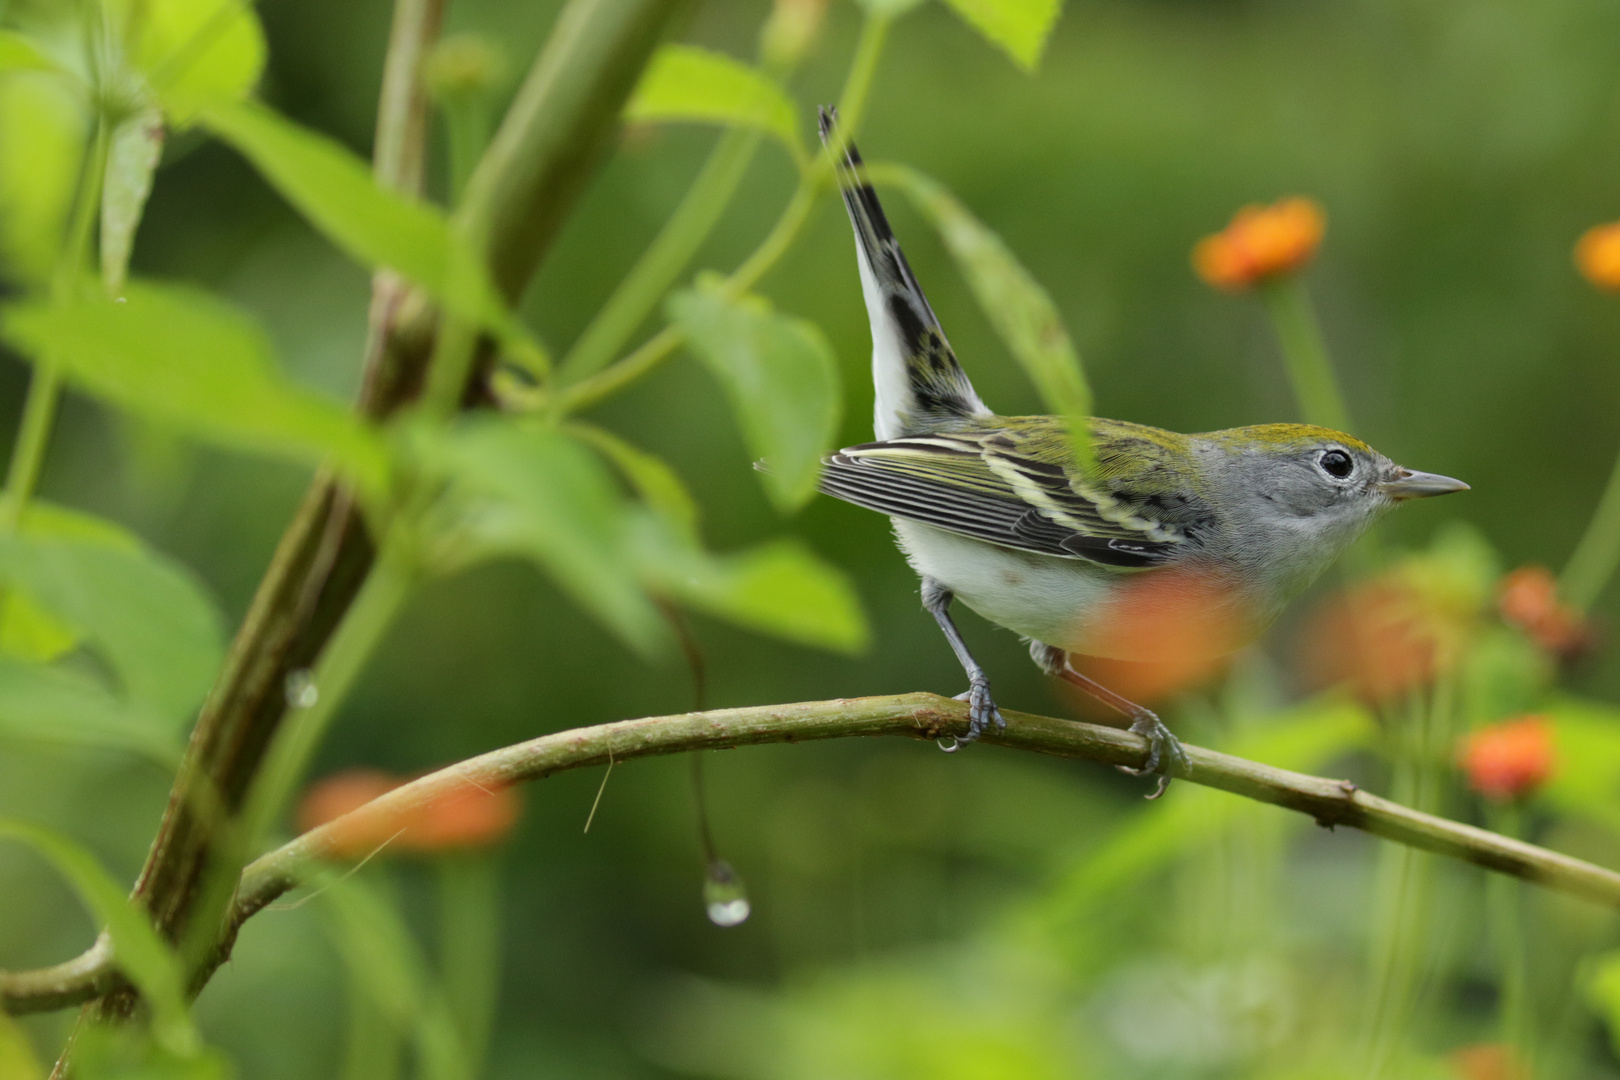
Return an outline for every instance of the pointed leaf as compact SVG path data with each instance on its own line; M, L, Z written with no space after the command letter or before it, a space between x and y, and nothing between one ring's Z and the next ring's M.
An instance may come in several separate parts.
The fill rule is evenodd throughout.
M604 429L581 423L568 425L568 432L595 448L620 471L644 502L684 536L696 538L700 510L677 474L661 459L633 445Z
M1001 48L1023 69L1032 72L1038 67L1044 47L1060 13L1062 0L944 0L952 9L987 40Z
M776 82L757 69L726 55L689 45L668 44L658 49L624 109L626 121L656 122L687 121L760 128L780 138L795 154L803 149L796 120L797 108Z
M121 972L136 986L151 1009L153 1035L162 1046L181 1057L196 1057L201 1051L201 1043L187 1008L181 967L177 958L150 923L147 913L126 899L127 890L113 879L87 850L67 838L25 822L0 819L0 836L28 844L67 880L91 915L104 926L112 941L116 962Z
M189 719L208 689L225 652L218 614L195 580L182 568L147 549L130 550L77 540L17 535L0 538L0 583L19 588L54 617L95 644L113 670L129 700L176 722Z
M135 234L151 189L153 175L161 155L164 132L161 113L154 109L130 117L118 125L111 136L102 195L100 254L103 284L109 295L118 296L124 285Z
M466 548L456 559L497 554L521 555L538 562L574 600L643 654L653 653L665 643L664 622L633 576L627 546L625 505L607 471L582 445L554 431L522 426L511 421L479 418L465 423L424 446L434 463L453 483L442 528L454 545Z
M803 644L849 653L858 652L867 645L869 632L857 598L847 577L796 541L778 540L738 554L713 555L656 527L642 532L640 551L643 570L652 585L688 606L734 623Z
M1077 353L1053 301L1002 240L937 182L907 167L885 167L880 170L884 179L893 179L934 224L988 318L1038 390L1049 409L1066 418L1078 461L1090 465L1089 422L1093 399Z
M202 115L203 124L247 158L274 188L334 244L356 260L375 268L390 268L420 285L453 311L500 336L506 346L533 363L542 355L539 347L504 306L484 266L452 230L450 223L436 207L378 186L368 165L351 151L323 135L304 128L256 103L214 105Z
M752 296L733 298L723 291L716 277L700 277L696 287L671 296L668 307L672 318L684 333L691 348L708 367L725 390L752 454L764 459L763 484L778 508L789 511L803 504L814 492L822 458L832 447L840 412L840 392L836 362L831 346L814 324L775 312L764 299Z
M22 300L0 309L0 337L37 362L49 356L75 385L110 404L220 444L318 462L330 456L347 472L370 487L380 486L387 466L379 438L347 409L287 382L274 368L269 339L248 316L217 298L187 287L131 281L118 301L91 291L62 303Z

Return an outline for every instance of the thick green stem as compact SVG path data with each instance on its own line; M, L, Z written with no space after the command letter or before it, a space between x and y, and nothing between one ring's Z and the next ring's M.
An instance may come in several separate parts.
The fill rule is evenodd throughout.
M1350 419L1334 374L1323 336L1303 284L1297 275L1290 274L1271 280L1260 287L1259 292L1273 321L1294 395L1306 422L1339 431L1349 431Z
M731 199L763 137L757 129L732 128L725 131L684 198L655 239L582 334L558 371L562 384L575 383L604 367L616 357L625 343L647 317L709 235Z
M1559 590L1565 602L1582 612L1587 611L1603 591L1620 565L1620 457L1617 457L1603 493L1588 525L1560 577Z

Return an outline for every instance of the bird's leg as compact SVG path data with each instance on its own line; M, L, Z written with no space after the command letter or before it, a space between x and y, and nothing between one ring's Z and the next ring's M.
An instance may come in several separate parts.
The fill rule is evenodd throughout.
M1127 699L1074 669L1065 651L1038 641L1031 641L1030 651L1033 659L1047 674L1062 678L1131 720L1128 730L1143 737L1148 743L1148 756L1142 768L1115 766L1121 771L1133 776L1158 775L1158 787L1148 798L1155 799L1163 794L1175 772L1186 772L1190 767L1190 762L1179 741L1154 712Z
M999 729L1004 729L1006 725L992 698L987 678L982 668L971 654L948 611L954 594L934 578L923 576L922 581L922 598L924 607L933 615L970 680L970 688L964 697L970 704L970 727L967 735L957 740L963 744L975 741L992 723Z

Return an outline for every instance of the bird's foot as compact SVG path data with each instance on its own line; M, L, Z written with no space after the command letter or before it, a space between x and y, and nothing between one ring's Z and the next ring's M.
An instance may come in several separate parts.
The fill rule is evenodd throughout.
M1130 731L1144 738L1148 745L1148 757L1141 768L1122 765L1116 766L1120 771L1133 776L1157 775L1158 780L1157 788L1146 798L1155 800L1164 793L1173 775L1187 773L1190 769L1190 761L1179 741L1154 713L1144 711L1129 727Z
M965 735L947 737L952 741L947 747L942 740L941 746L950 753L964 745L975 741L992 725L998 730L1004 730L1007 724L994 702L986 679L978 678L973 680L969 690L954 697L970 704L970 717L969 730Z

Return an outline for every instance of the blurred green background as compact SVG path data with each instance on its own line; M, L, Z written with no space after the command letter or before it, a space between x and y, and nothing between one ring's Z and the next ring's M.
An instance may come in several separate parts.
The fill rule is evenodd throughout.
M903 160L940 179L1002 236L1053 295L1080 347L1102 414L1191 432L1296 417L1269 325L1253 299L1214 294L1190 273L1188 248L1244 203L1306 193L1326 206L1329 235L1309 279L1360 436L1402 463L1467 479L1471 494L1395 514L1384 535L1394 546L1421 547L1447 519L1476 525L1507 564L1562 564L1588 518L1620 440L1620 300L1595 293L1572 270L1570 246L1584 228L1620 213L1620 6L1588 0L1069 0L1038 75L1024 75L941 5L926 4L900 21L881 64L860 143L870 160ZM530 788L522 826L500 854L506 943L489 1077L1113 1077L1341 1075L1317 1063L1354 1034L1375 841L1243 806L1232 829L1089 899L1075 869L1110 843L1231 806L1182 784L1151 806L1141 785L1102 768L983 748L947 757L926 743L849 742L714 753L706 762L717 843L750 887L755 916L734 930L706 922L686 760L641 760L615 768L588 836L581 831L601 774L566 774ZM525 566L501 563L432 586L409 607L322 752L318 774L362 764L407 774L548 731L691 707L687 670L643 665ZM598 412L603 424L674 462L705 508L704 534L720 550L791 532L852 574L875 627L875 646L855 660L796 648L698 619L713 707L963 686L881 517L823 498L786 522L765 501L716 383L684 355ZM135 249L134 272L201 283L242 303L265 322L296 379L346 397L357 383L369 278L319 239L228 149L187 135L172 141ZM308 478L294 468L172 444L70 398L45 473L44 496L121 519L202 575L235 625ZM258 916L197 1006L204 1028L249 1080L337 1075L344 1036L343 972L313 904ZM629 131L574 216L525 303L528 320L554 348L570 343L671 210L717 136L706 128ZM368 152L390 7L381 0L263 0L271 56L263 96L296 119ZM0 747L0 811L64 828L132 880L161 812L169 777L127 757ZM845 443L870 439L869 339L843 210L824 197L799 242L760 290L828 331L847 382ZM1458 1045L1491 1038L1495 989L1480 927L1483 876L1460 868L1437 882L1443 963L1426 985L1417 1077ZM982 397L1001 413L1038 411L1038 403L924 221L891 197L893 224ZM26 854L0 849L0 964L54 963L86 945L90 928L67 892ZM770 226L796 178L782 154L766 145L696 267L731 268ZM964 614L964 630L1008 708L1068 711L1013 637ZM489 34L519 73L547 32L556 4L455 0L449 28ZM805 109L836 97L860 19L838 2L792 88ZM1570 1076L1620 1076L1596 1022L1555 963L1547 1009L1569 1023ZM1244 701L1293 697L1296 630L1309 598L1236 671ZM681 39L750 58L765 4L710 0L680 30ZM1532 897L1553 956L1615 944L1609 917L1574 902ZM430 869L401 860L365 871L393 881L424 934L432 928ZM1616 864L1620 850L1598 829L1559 825L1541 839ZM1620 696L1620 671L1602 649L1569 682L1598 698ZM0 373L7 425L20 407L26 369L8 359ZM1168 714L1197 741L1209 693ZM67 1015L27 1021L43 1048L61 1038ZM1368 759L1338 758L1329 771L1380 784Z

